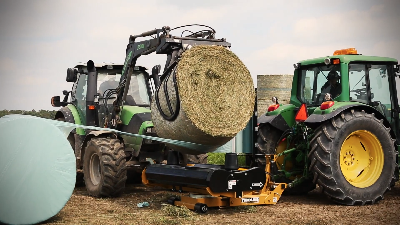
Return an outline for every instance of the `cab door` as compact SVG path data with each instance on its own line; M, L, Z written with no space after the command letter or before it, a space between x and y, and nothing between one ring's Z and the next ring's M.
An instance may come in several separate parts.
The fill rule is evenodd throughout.
M389 64L379 63L369 63L371 62L362 63L358 62L349 64L349 79L350 97L351 101L356 101L373 106L376 109L387 119L391 125L391 129L395 131L397 136L399 131L399 122L398 107L399 107L396 89L396 82L394 74L393 66Z

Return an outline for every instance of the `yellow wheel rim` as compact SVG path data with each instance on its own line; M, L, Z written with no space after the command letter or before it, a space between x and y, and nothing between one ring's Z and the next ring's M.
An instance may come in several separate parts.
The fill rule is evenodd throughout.
M364 130L357 130L359 131L352 132L345 140L342 145L340 152L340 165L341 171L347 181L354 186L360 188L365 188L374 184L378 179L382 173L384 162L384 156L382 147L380 142L375 135L368 131Z
M281 140L276 149L276 154L279 154L288 149L293 147L292 143L290 146L287 146L287 142L285 137L284 139ZM281 155L283 156L279 156L276 160L276 163L279 170L283 170L283 166L285 155ZM290 171L292 170L293 166L293 164L291 160L286 160L285 165L285 171L291 172ZM293 180L296 178L293 176L288 179Z

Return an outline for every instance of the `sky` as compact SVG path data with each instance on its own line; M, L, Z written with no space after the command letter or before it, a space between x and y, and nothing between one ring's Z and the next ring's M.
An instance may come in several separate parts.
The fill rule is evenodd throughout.
M119 1L35 0L28 1L16 0L0 0L0 110L41 110L54 110L50 103L51 96L62 95L62 90L71 90L72 84L65 81L67 67L73 67L79 62L86 62L90 59L96 62L123 63L129 36L164 26L175 27L188 24L204 24L215 28L217 38L226 38L232 45L231 50L242 60L249 70L256 85L256 76L263 74L293 74L293 64L301 60L332 55L334 50L354 47L363 55L385 56L400 59L400 0L356 0L350 1L292 0L282 1L260 0L213 0L191 1L181 0L167 1L157 0L135 1ZM137 63L150 69L157 64L164 65L165 55L154 54L139 58Z

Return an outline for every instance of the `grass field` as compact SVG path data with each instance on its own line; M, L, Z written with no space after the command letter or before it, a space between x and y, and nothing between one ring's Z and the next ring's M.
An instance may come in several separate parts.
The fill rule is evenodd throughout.
M164 189L147 187L141 184L128 184L125 191L119 198L95 198L88 196L84 187L77 187L68 203L56 216L43 224L158 224L162 225L175 224L242 224L306 224L310 225L329 224L400 224L400 182L395 187L385 195L385 199L373 205L359 206L343 206L332 203L318 188L306 195L300 196L283 196L276 205L253 206L224 208L210 208L206 214L197 214L189 210L165 204L168 198L175 195L184 195L185 193L170 192ZM145 201L149 203L149 207L139 208L137 204Z

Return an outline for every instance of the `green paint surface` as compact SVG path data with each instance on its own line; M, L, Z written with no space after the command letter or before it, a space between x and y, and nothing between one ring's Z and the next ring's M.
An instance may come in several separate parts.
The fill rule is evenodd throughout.
M128 125L130 121L133 116L134 115L138 113L143 113L148 112L148 113L152 112L148 109L143 107L135 106L123 106L122 112L121 114L121 118L122 122L124 125Z
M74 118L76 124L81 125L82 125L81 119L77 110L75 106L71 104L68 104L67 106L70 110ZM85 133L84 129L80 128L77 128L76 131L77 134L81 135L85 135Z
M329 109L321 110L320 107L316 107L314 111L313 110L313 114L328 114L333 112L337 110L338 108L349 105L366 105L358 102L342 102L334 101L334 105L330 108Z
M286 105L280 105L279 108L273 111L267 113L266 115L270 116L277 115L282 115L282 116L286 122L290 127L294 125L295 121L295 110L296 106L292 104L288 104Z
M135 137L124 135L122 136L126 145L134 149L135 151L139 151L141 148L142 143L143 139L142 137ZM153 123L150 121L144 121L139 129L138 134L143 135L145 135L146 131L146 129L150 127L154 127Z
M302 66L315 64L324 63L324 60L329 57L330 58L340 59L341 64L342 63L346 63L347 64L351 62L363 61L380 62L390 62L397 63L397 60L393 58L385 57L372 56L358 55L336 55L334 56L328 56L311 59L300 61L300 63Z

